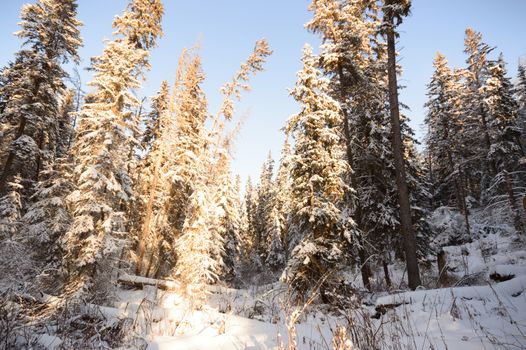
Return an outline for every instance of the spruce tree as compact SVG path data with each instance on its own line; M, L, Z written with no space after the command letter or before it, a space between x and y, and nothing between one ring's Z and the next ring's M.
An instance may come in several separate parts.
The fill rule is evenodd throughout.
M469 27L465 33L465 47L464 52L468 55L464 81L465 88L465 92L462 104L462 122L464 126L463 136L467 143L466 152L465 157L470 160L465 166L465 170L471 181L477 183L478 193L475 194L475 198L480 199L482 205L487 205L488 195L486 191L489 187L490 180L496 173L495 165L492 160L487 157L491 147L491 140L489 127L490 117L483 101L482 90L489 75L489 68L490 64L488 56L494 49L482 41L482 35Z
M61 134L59 110L60 100L65 90L64 79L67 75L61 65L71 60L78 62L77 50L81 44L78 27L82 24L76 19L77 5L76 0L66 0L62 1L52 0L46 1L40 0L33 4L24 5L21 14L21 30L16 33L24 42L25 49L20 50L15 56L14 62L1 71L3 83L0 87L0 96L4 96L4 105L0 120L2 127L2 137L0 141L0 195L3 194L6 184L16 176L21 176L21 183L30 195L32 192L32 184L38 180L40 171L53 164L61 139L68 137Z
M526 67L521 64L518 69L517 83L515 89L515 94L516 100L518 104L517 121L518 126L521 131L521 147L524 153L526 153Z
M300 297L313 291L312 281L318 281L323 293L333 280L327 276L344 262L345 242L340 221L341 212L339 208L343 199L345 188L342 177L349 167L343 157L341 126L342 122L342 115L339 105L328 93L328 81L322 78L316 63L317 59L313 54L310 46L306 45L303 51L303 69L298 75L298 80L291 94L300 104L301 111L289 119L287 129L295 138L294 154L291 158L292 189L291 194L294 223L298 228L301 236L301 242L295 247L282 278L290 284Z
M267 255L272 237L268 234L274 230L270 227L274 225L275 221L271 219L271 215L274 205L274 193L273 172L274 162L270 153L269 153L266 160L263 165L257 190L258 196L257 194L258 201L256 210L255 233L255 243L258 257L262 263L267 259Z
M205 126L207 118L207 104L206 97L201 87L204 77L201 67L201 59L197 54L193 55L189 52L183 62L183 72L181 80L174 89L176 123L177 127L175 132L173 154L171 154L173 165L172 183L170 187L170 199L168 213L169 222L175 231L172 239L177 239L181 235L185 222L190 199L195 189L197 180L199 176L199 171L206 171L198 165L201 158L206 158L205 152L208 138ZM161 253L161 259L163 263L161 274L165 275L169 274L174 266L176 255L174 251L170 248L171 244L162 246ZM206 186L206 179L199 181L204 181Z
M166 209L169 204L169 190L170 182L166 180L172 163L170 157L173 147L174 122L169 108L170 100L170 93L168 83L164 80L158 93L152 100L151 112L147 115L145 120L146 128L142 140L142 147L147 153L139 164L138 174L140 174L136 182L136 197L131 210L132 229L133 234L137 235L136 262L135 270L137 275L152 276L157 272L160 264L159 251L161 247L166 247L172 239L173 231L169 227L166 215Z
M426 105L428 111L425 121L428 128L428 133L426 139L428 156L433 176L434 194L433 200L436 206L455 203L461 213L466 212L465 198L467 194L465 173L463 169L466 162L462 136L464 131L461 107L463 92L459 74L451 71L444 56L438 52L434 62L435 72L428 86L428 101Z
M521 131L518 126L517 113L517 104L513 95L513 86L510 80L506 75L506 68L502 56L489 69L489 76L482 90L485 109L488 114L488 131L491 144L488 157L497 172L492 179L490 189L496 196L492 196L491 201L499 200L500 194L506 194L512 213L514 226L518 232L522 232L524 228L524 222L519 200L525 194L520 183L524 183L524 166L520 160L524 155L520 141Z
M141 104L132 91L141 87L144 71L149 68L148 58L149 54L148 50L155 45L155 38L161 34L160 22L163 14L162 6L159 0L132 0L124 14L115 18L113 25L118 36L112 41L107 42L102 54L92 59L93 80L88 84L95 89L88 97L80 113L77 135L72 151L75 162L73 178L76 190L68 197L73 218L73 223L61 242L66 254L65 266L70 274L71 291L90 290L94 293L99 292L101 297L105 297L108 283L111 279L116 259L130 240L128 233L118 233L125 230L126 212L133 194L132 185L128 168L128 156L137 143L133 136L137 133L138 121L131 109ZM143 27L146 22L153 25ZM93 289L97 283L101 288ZM149 28L143 31L135 28Z

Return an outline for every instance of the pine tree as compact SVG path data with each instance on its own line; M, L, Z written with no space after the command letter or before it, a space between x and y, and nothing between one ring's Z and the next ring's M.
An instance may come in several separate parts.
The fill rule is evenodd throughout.
M241 209L239 205L239 194L238 190L233 182L230 166L230 161L228 151L228 145L225 145L221 151L216 167L217 171L217 182L212 200L215 208L213 225L223 240L224 244L223 248L218 253L218 261L220 261L220 275L221 279L227 282L232 283L239 274L238 268L239 264L239 260L241 232Z
M147 115L145 120L146 128L142 140L142 148L148 152L139 164L139 177L136 183L136 197L131 213L133 233L137 235L138 242L136 252L136 274L146 276L155 275L160 265L159 248L170 244L173 233L168 224L166 209L169 204L169 193L170 183L167 179L172 162L169 156L173 148L171 140L173 136L174 124L170 110L170 93L168 83L163 81L159 92L152 100L151 112Z
M60 65L71 60L78 62L77 50L81 43L78 27L82 24L76 19L77 5L75 0L40 0L33 4L27 4L22 8L20 25L22 29L15 34L22 39L26 48L19 51L15 56L15 61L2 71L3 79L0 95L5 97L5 104L0 119L3 137L0 141L0 195L2 195L6 184L15 176L21 175L21 183L31 195L31 184L37 180L41 170L53 163L56 156L59 140L67 136L61 134L59 111L60 99L65 87L63 80L67 75Z
M518 108L517 123L521 131L521 146L524 153L526 153L526 69L524 65L519 65L518 72L517 83L515 91L516 100L518 104Z
M124 231L125 213L133 195L128 165L130 151L138 142L132 137L137 133L138 121L131 109L141 104L131 90L140 88L144 71L149 68L147 50L155 45L155 39L161 32L160 23L163 12L160 0L133 0L122 16L116 18L113 24L119 37L112 41L107 42L102 55L92 59L93 80L88 84L94 88L80 112L80 120L72 153L75 160L73 179L76 189L68 198L72 212L73 223L61 242L66 254L65 266L71 275L72 291L89 290L101 293L101 297L105 297L107 287L115 264L112 258L119 255L129 241L129 235L114 233ZM143 22L155 24L138 35L135 27L142 27ZM153 5L149 12L142 11L149 5ZM101 288L93 288L95 283L99 284Z
M270 153L269 153L266 160L263 165L257 190L257 194L258 201L256 210L255 233L255 243L258 257L262 263L266 260L272 236L269 236L269 232L274 231L268 227L274 225L274 223L270 216L274 205L274 193L273 172L274 162Z
M465 198L467 194L467 190L464 185L466 181L463 168L466 161L464 147L462 147L464 130L462 119L462 110L461 106L463 93L459 73L452 73L443 54L437 53L434 64L435 72L428 87L428 95L429 99L426 105L428 111L425 121L428 127L427 144L428 157L431 164L435 191L433 200L436 206L456 203L458 210L462 213L466 212Z
M522 232L524 228L524 223L518 198L522 198L524 194L520 184L524 182L524 167L519 163L524 154L520 142L521 131L517 124L517 104L513 95L513 86L510 80L506 75L506 68L502 56L489 69L489 76L482 90L485 109L488 113L488 132L491 144L488 157L497 172L493 178L490 189L497 190L497 197L491 200L498 200L500 193L506 193L512 213L514 225L518 232Z
M190 199L195 189L195 182L198 178L200 169L199 164L199 159L206 157L205 150L207 139L205 124L207 117L207 101L201 86L204 79L204 75L201 69L201 58L197 55L191 56L189 52L183 62L183 71L180 82L175 88L174 92L176 121L175 142L172 155L173 169L172 182L170 186L170 200L168 212L169 223L174 229L172 240L180 236L185 222ZM163 246L160 253L163 264L160 274L165 275L170 273L174 265L176 257L170 243Z
M495 175L496 171L495 164L487 157L491 147L491 140L489 128L489 116L483 101L482 90L489 75L489 61L488 56L493 49L482 41L482 35L469 27L466 31L464 52L468 55L464 83L466 89L462 103L463 110L462 122L464 126L463 138L467 141L466 153L465 157L471 160L465 166L465 171L471 182L478 183L478 193L474 193L474 197L481 200L482 206L487 204L487 195L486 191L489 186L490 179Z
M289 241L288 232L291 225L290 219L291 217L291 206L292 204L290 199L292 182L291 181L291 148L287 134L281 153L281 157L275 181L275 192L274 207L275 211L272 213L271 217L277 216L277 223L273 224L271 250L270 255L277 258L270 258L271 262L267 257L267 263L274 266L276 270L284 267L284 263L288 260L289 246L294 246L295 244Z
M301 241L295 248L282 278L286 280L300 296L312 292L312 281L319 281L322 291L331 283L326 274L343 262L344 251L340 221L340 206L346 188L341 178L347 169L347 164L343 159L343 150L341 146L341 133L342 115L338 103L328 95L328 81L322 78L316 66L316 59L310 46L306 45L303 51L303 69L298 75L298 80L291 94L301 105L301 111L289 119L287 130L295 137L295 149L291 160L292 198L295 225L299 228L302 236Z

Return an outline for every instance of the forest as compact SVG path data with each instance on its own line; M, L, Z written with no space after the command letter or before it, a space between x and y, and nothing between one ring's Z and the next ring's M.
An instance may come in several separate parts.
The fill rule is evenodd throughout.
M451 67L445 55L437 51L426 92L425 138L418 140L400 95L403 66L397 44L404 33L398 28L411 13L411 0L311 0L307 5L311 16L304 29L321 39L319 48L306 44L296 57L303 65L289 94L298 107L283 126L282 150L277 162L270 155L262 165L259 178L242 179L232 167L236 141L243 131L245 117L236 107L250 90L253 77L264 72L273 51L266 39L256 40L252 52L220 89L222 101L216 111L211 108L203 86L206 78L199 45L185 49L178 55L174 81L164 80L153 97L144 97L141 92L163 29L163 0L132 0L112 22L113 32L99 56L90 57L91 80L86 85L75 74L83 41L77 0L34 0L21 8L18 36L21 47L0 71L0 349L362 349L525 349L526 345L526 65L518 64L518 73L509 73L503 54L472 27L464 30L464 66Z

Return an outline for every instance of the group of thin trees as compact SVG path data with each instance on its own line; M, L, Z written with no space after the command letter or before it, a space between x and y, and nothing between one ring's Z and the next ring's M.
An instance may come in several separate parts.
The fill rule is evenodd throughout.
M519 72L515 86L509 77L502 54L496 58L491 58L494 48L483 42L481 34L469 28L465 31L465 41L466 67L451 69L444 54L437 53L434 63L435 70L428 88L428 95L426 123L428 130L426 141L427 149L426 158L431 182L432 202L432 207L447 206L454 207L464 215L466 236L460 239L471 239L470 210L483 208L489 217L495 212L508 218L518 232L524 232L526 223L522 203L526 191L525 124L526 116L525 109L526 83L525 68L519 65Z
M68 75L61 66L69 60L80 61L76 50L82 45L76 1L40 0L22 8L22 30L17 33L24 41L23 49L16 54L15 60L2 70L0 90L1 111L0 239L7 267L2 271L7 280L29 281L52 294L107 299L119 276L126 272L148 277L179 279L183 290L195 297L198 304L204 296L204 285L222 279L227 281L233 278L241 228L239 190L230 170L231 147L241 123L235 121L235 102L248 87L250 77L263 69L265 58L271 53L265 40L257 41L253 52L232 79L222 88L223 102L216 114L209 113L205 94L201 87L205 77L197 48L186 50L181 54L174 84L162 83L149 108L136 96L148 71L150 52L162 34L163 5L160 0L131 0L124 12L113 20L113 40L107 41L101 55L91 58L91 92L82 97L80 86L75 91L66 87Z

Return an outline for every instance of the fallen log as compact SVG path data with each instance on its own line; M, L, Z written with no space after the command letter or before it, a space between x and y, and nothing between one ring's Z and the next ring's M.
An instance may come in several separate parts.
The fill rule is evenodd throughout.
M502 274L495 271L489 276L491 279L497 282L504 282L512 279L515 278L515 275L511 273L507 274Z
M175 290L179 288L179 283L175 281L154 279L140 276L130 275L125 274L118 277L118 281L120 284L139 289L142 289L145 285L150 286L154 286L159 289L166 290Z

